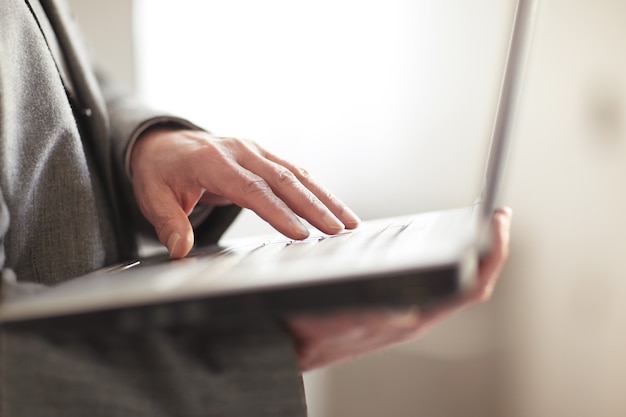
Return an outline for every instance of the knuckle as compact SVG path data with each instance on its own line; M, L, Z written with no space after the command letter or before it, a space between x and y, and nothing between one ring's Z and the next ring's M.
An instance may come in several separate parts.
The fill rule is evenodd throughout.
M284 185L293 185L299 183L299 181L296 177L291 171L284 167L279 167L281 168L277 168L276 173L277 180L279 184Z
M202 152L199 156L200 160L209 161L213 161L227 158L226 157L226 153L221 145L213 141L207 141L202 148Z
M319 210L325 210L324 206L323 204L315 194L307 190L304 191L306 192L305 196L307 200L309 205L315 207Z
M234 147L243 147L247 146L247 141L240 138L230 137L226 139L230 145Z
M267 183L261 178L250 178L245 181L244 186L244 193L247 195L253 195L251 196L260 195L264 195L270 192L270 189Z
M296 172L297 176L303 180L307 180L307 181L311 179L311 175L310 175L309 171L302 167L297 166L295 169L296 169Z
M249 148L255 149L256 147L257 146L255 142L248 139L237 138L233 137L229 137L227 138L223 138L231 149L251 149Z
M220 146L224 148L227 157L238 160L242 158L248 158L254 155L262 155L263 151L261 147L253 141L246 139L229 137L227 138L221 138Z

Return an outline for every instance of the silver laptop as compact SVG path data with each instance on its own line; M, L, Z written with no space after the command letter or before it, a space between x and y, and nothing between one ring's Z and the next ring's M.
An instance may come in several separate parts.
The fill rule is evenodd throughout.
M410 305L427 307L459 296L473 284L479 259L490 249L491 219L501 182L517 102L520 94L523 69L529 44L535 5L534 0L518 0L482 189L471 207L362 222L358 229L331 236L313 232L305 241L293 241L278 235L266 240L250 239L196 249L188 258L172 261L161 258L144 259L93 273L44 290L13 297L0 303L0 323L3 327L20 329L35 328L54 329L109 326L127 330L141 328L204 322L222 317L234 317L264 313L277 315L354 308L398 308Z

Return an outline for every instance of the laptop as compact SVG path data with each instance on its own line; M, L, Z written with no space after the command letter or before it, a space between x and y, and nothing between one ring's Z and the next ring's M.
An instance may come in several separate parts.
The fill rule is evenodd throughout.
M491 219L501 184L516 107L520 94L522 76L536 5L533 0L518 0L482 188L473 205L463 208L366 221L357 229L330 236L314 231L306 240L294 241L279 235L266 239L250 238L195 249L186 259L174 260L156 257L143 259L92 273L53 287L9 298L0 304L0 325L12 329L46 329L113 328L131 331L141 328L206 322L223 318L269 314L280 316L306 312L321 312L359 308L401 308L405 306L429 307L459 297L473 285L479 261L490 249Z

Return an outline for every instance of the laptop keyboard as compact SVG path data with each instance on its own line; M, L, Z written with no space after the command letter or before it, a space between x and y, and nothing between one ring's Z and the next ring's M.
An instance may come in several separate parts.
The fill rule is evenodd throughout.
M382 224L365 224L355 230L345 231L335 235L315 234L304 240L299 240L280 239L267 241L259 245L235 246L220 253L211 262L211 268L228 269L236 266L241 267L251 267L270 262L288 262L308 258L322 258L327 259L334 256L344 255L348 253L357 254L364 256L371 252L386 249L392 245L403 233L420 232L424 231L422 227L416 227L410 220L405 218L403 222Z
M242 286L245 277L252 282L267 271L281 270L283 275L291 277L290 273L303 268L310 268L312 273L327 269L337 262L345 267L351 265L353 269L368 269L384 262L397 259L416 258L425 244L432 249L432 235L453 227L457 221L451 221L451 216L442 216L438 213L426 213L415 216L391 218L364 222L359 228L342 232L336 235L326 235L314 230L311 236L301 241L293 240L277 235L264 241L241 240L228 242L225 249L212 253L200 252L176 262L188 263L188 274L180 274L179 268L173 268L170 274L162 274L160 281L165 291L181 285L205 285L206 277L210 277L213 284L225 279L232 284L228 277L236 276Z

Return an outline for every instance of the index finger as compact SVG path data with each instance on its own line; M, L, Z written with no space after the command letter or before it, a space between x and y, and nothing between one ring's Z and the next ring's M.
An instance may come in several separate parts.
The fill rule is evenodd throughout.
M213 170L220 174L212 175L208 172L200 181L203 187L209 191L223 196L239 206L250 209L284 235L294 239L305 239L309 234L308 230L284 201L279 198L263 178L246 169L234 160L226 159L212 165Z

